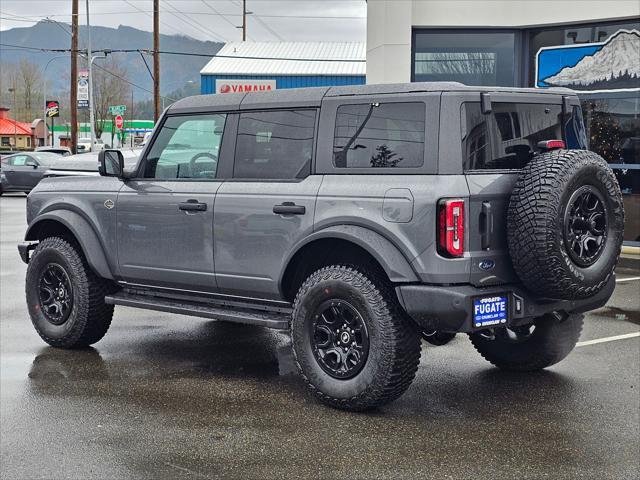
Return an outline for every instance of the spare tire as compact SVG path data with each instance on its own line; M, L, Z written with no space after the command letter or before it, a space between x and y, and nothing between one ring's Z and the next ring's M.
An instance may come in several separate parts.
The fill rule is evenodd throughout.
M604 159L592 152L581 150L555 150L535 156L522 171L510 198L507 223L509 252L517 275L528 289L547 298L574 300L589 297L602 290L612 276L620 253L623 237L624 213L621 192L614 174Z

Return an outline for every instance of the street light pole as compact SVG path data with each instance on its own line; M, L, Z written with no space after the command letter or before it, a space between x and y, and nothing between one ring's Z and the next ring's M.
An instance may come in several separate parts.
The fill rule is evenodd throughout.
M92 66L93 60L91 46L91 30L89 12L89 0L86 0L86 13L87 35L87 57L89 61L88 71L89 95L90 133L91 143L91 151L93 151L95 145L94 110L93 85Z
M60 58L66 58L66 55L58 55L60 56L55 56L48 61L45 66L43 70L43 115L45 123L45 127L47 127L46 119L47 103L46 105L47 99L47 82L46 71L50 63L54 60ZM48 144L48 139L49 135L47 134L45 137L45 146L49 145ZM53 146L54 131L51 132L52 138L52 144ZM76 108L72 104L71 108Z

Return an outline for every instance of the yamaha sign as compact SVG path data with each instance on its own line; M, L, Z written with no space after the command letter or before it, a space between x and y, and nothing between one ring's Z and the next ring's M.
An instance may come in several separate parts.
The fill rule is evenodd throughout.
M216 79L216 94L240 93L257 92L271 91L276 89L276 80L256 80L246 79L242 80L222 79Z

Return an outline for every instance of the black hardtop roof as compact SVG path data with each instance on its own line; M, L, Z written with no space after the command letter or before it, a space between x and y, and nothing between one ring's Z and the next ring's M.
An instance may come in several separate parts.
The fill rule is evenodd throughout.
M267 92L201 95L183 98L171 105L168 109L169 113L194 113L214 110L274 108L279 107L285 108L296 105L319 106L323 98L329 97L430 92L499 92L531 94L552 94L575 95L572 90L564 88L551 88L543 89L508 87L469 86L456 82L416 82L412 83L359 85L344 86L299 88L275 90Z

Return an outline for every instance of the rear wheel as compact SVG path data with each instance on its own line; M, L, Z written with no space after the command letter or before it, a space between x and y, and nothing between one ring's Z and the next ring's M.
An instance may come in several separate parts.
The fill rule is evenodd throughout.
M383 405L397 398L410 386L418 367L420 355L420 338L417 330L398 304L397 299L384 280L367 271L354 267L338 265L323 268L312 274L301 286L295 299L291 325L291 334L296 364L307 385L322 402L341 409L359 411Z
M583 316L579 314L571 314L551 313L535 319L532 324L523 326L508 328L499 328L469 335L472 343L477 351L488 361L500 369L519 371L534 371L548 367L564 359L574 348L579 338L583 323Z
M110 326L114 306L105 304L104 296L114 289L111 283L96 276L86 262L82 253L76 245L62 238L52 237L41 241L36 248L28 265L26 279L26 295L30 316L35 329L44 341L53 346L68 348L78 348L85 347L98 341L104 336Z

